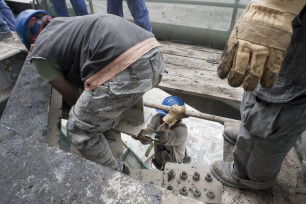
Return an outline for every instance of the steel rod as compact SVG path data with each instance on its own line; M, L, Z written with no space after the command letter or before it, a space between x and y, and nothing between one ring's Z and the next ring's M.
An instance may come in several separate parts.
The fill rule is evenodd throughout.
M189 117L193 117L218 122L224 125L225 122L229 122L234 123L241 122L237 120L224 117L214 115L198 112L200 111L186 110L185 113L185 115ZM169 112L170 106L161 105L159 104L155 104L150 102L144 101L144 106L157 109L158 109Z

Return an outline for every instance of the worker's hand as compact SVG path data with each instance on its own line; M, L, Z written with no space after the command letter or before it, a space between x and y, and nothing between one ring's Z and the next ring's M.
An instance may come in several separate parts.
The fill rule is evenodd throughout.
M168 114L167 115L163 117L163 121L171 127L172 126L178 121L186 117L185 115L186 107L184 106L180 106L176 104L172 106L171 107Z
M228 84L233 87L239 87L242 83L244 90L251 91L255 89L259 81L263 88L271 88L278 78L278 76L286 50L291 40L292 28L291 22L296 16L295 12L288 11L284 8L278 6L277 4L283 4L284 1L267 0L252 0L246 8L239 21L236 25L229 38L218 67L218 75L222 80L228 76ZM288 2L288 7L292 3L299 2L296 0L292 0L295 2ZM286 7L286 5L282 5L281 6Z
M142 129L140 133L135 137L136 136L131 136L135 139L138 140L143 144L148 144L152 143L152 140L149 135L152 133L146 128L147 129ZM146 136L147 135L149 136Z

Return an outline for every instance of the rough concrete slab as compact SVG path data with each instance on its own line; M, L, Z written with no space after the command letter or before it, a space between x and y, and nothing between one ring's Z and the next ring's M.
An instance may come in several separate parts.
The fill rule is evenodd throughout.
M147 184L104 167L53 147L47 146L46 139L48 116L48 111L50 99L51 87L46 83L37 75L28 60L24 65L0 122L0 160L1 164L0 173L0 203L116 203L159 203L162 199L166 199L169 192L162 193L161 189L151 184Z

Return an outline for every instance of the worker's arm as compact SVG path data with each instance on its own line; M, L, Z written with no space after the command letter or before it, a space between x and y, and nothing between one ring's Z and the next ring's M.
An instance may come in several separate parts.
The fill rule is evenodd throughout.
M147 129L151 132L155 132L158 127L160 124L160 117L162 117L158 114L157 114L153 116L150 121L147 127Z
M180 145L186 142L188 131L187 132L187 127L186 125L182 123L178 123L173 126L170 129L169 126L166 124L164 123L160 125L155 132L158 136L156 136L156 138L155 143L160 144L162 144L168 146L173 146Z
M147 127L147 128L141 130L139 134L136 136L132 136L132 138L133 138L140 141L143 144L148 144L152 143L152 139L146 135L149 135L154 132L158 127L160 123L160 118L159 114L155 114L151 119Z
M66 79L64 75L62 75L50 81L50 83L52 86L54 88L61 94L66 102L71 106L73 106L76 102L81 94L78 87L75 86Z
M155 133L157 134L155 142L158 144L161 144L171 146L183 144L186 141L187 137L187 128L185 124L178 122L182 119L186 117L185 114L186 107L175 104L175 105L171 106L171 107L168 114L162 118L163 122L156 130Z
M51 60L38 58L38 59L34 58L33 60L32 58L32 63L36 71L45 81L50 83L63 97L66 102L71 106L73 106L76 102L80 94L79 88L76 87L72 84L65 78L60 66L56 63L52 61Z
M218 68L218 76L222 79L228 77L229 86L238 87L242 84L245 91L251 91L255 89L259 81L263 88L271 88L278 78L278 74L280 70L285 53L291 40L292 28L291 22L305 6L306 0L251 0L242 14L240 19L233 30L229 38L221 58Z

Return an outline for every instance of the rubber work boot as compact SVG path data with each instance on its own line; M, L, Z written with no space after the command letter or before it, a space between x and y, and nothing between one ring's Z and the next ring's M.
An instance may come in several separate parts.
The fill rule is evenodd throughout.
M249 180L241 179L235 172L233 167L234 163L235 162L215 161L210 165L210 170L213 176L219 181L226 186L233 187L233 188L246 189L256 192L265 193L272 193L272 187L274 183L274 179L273 181L263 182L254 182Z
M239 129L231 126L229 126L225 128L222 134L223 134L224 139L231 144L234 145L236 144L237 139L239 131Z

